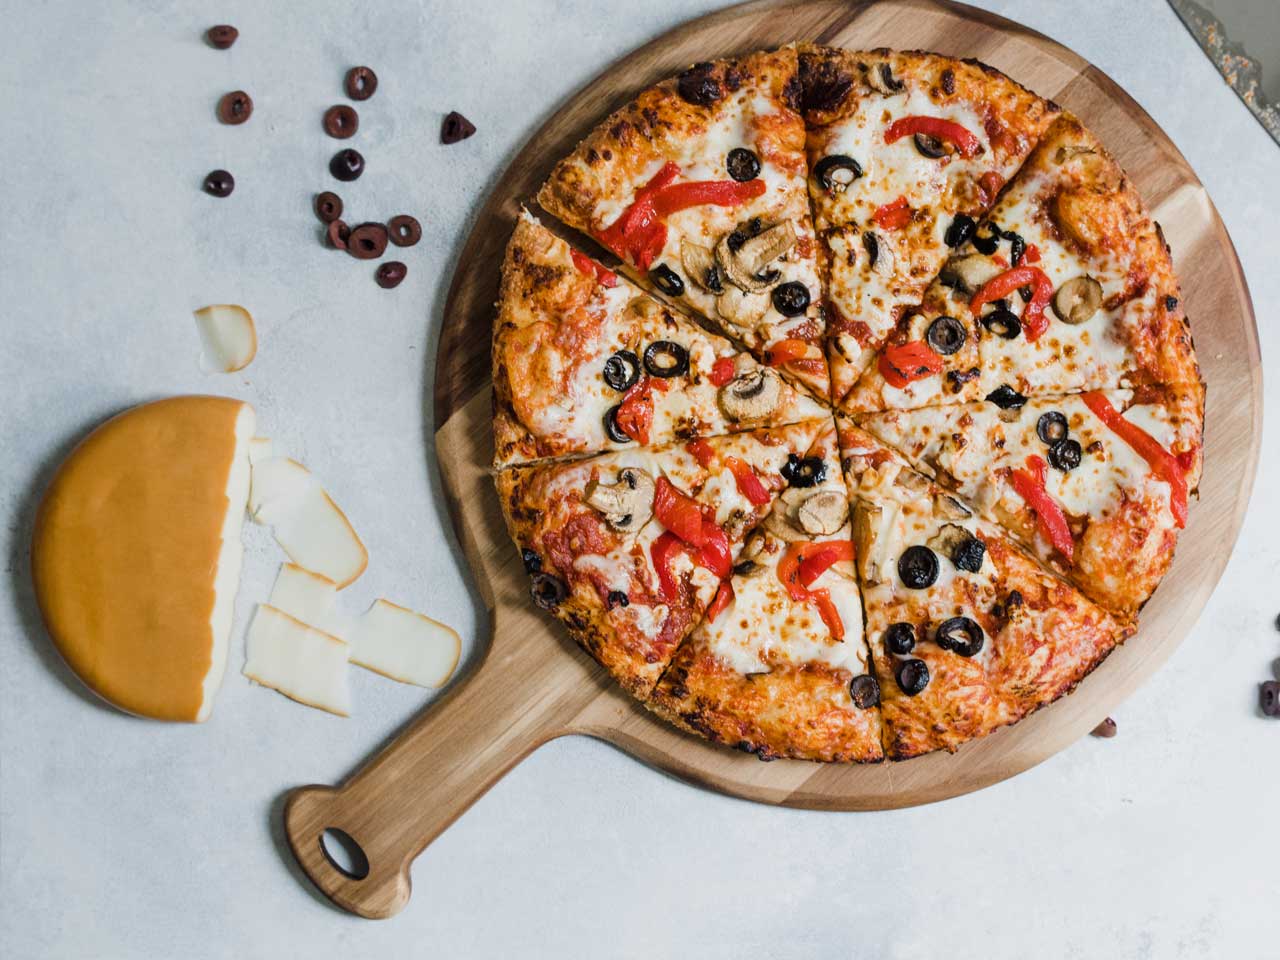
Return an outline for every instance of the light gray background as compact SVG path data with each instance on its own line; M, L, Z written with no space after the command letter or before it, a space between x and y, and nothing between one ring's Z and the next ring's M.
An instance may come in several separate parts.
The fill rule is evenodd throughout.
M232 659L212 721L198 728L131 720L90 700L57 660L36 619L26 575L31 509L52 465L90 425L125 406L165 394L214 390L254 402L264 431L323 478L371 548L370 571L348 591L360 605L381 594L456 624L470 650L485 626L445 521L428 435L432 357L451 268L471 219L500 168L557 105L616 57L715 3L434 2L10 3L0 67L0 236L0 503L7 546L0 609L0 952L9 957L604 956L989 958L1276 956L1280 871L1280 722L1258 716L1255 689L1279 653L1279 457L1271 430L1247 527L1215 597L1175 658L1118 712L1119 739L1083 741L1014 781L928 808L864 815L785 811L708 794L672 780L595 741L569 738L543 748L496 787L416 861L412 904L397 918L376 924L340 914L301 883L278 838L279 798L292 785L340 779L431 696L354 670L355 718L343 721L293 704L241 677L243 629L254 602L265 599L280 556L261 527L249 529ZM1206 184L1238 246L1258 310L1265 361L1278 362L1280 152L1228 90L1162 0L1003 1L982 4L1056 37L1114 76L1172 136ZM360 109L367 175L340 190L356 220L412 212L426 228L400 290L381 292L368 265L322 249L309 205L313 191L330 187L320 116L355 62L377 69L380 91ZM201 376L191 309L223 300L250 306L262 339L258 359L239 376ZM257 110L242 128L213 122L216 98L235 87L251 91ZM459 147L438 145L440 116L451 108L465 112L480 132ZM226 54L205 47L200 33L214 21L238 25L242 39ZM229 201L198 192L205 171L227 166L239 182ZM1195 284L1195 263L1180 263L1185 284Z

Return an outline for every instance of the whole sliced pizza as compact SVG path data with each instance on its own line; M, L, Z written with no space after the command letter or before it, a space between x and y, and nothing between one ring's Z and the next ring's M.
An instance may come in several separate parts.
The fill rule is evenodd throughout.
M1126 174L1080 120L985 64L924 52L850 51L805 44L692 66L609 115L552 172L535 199L547 217L521 211L506 252L492 343L496 487L536 605L549 612L630 693L680 729L761 757L839 762L897 760L962 746L1064 696L1135 630L1139 613L1168 569L1200 477L1205 393L1168 245Z

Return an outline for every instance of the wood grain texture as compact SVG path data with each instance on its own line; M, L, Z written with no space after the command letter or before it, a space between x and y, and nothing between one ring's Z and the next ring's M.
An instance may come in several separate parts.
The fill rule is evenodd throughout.
M882 809L931 802L971 791L1024 771L1084 735L1162 664L1191 629L1225 566L1243 519L1256 468L1261 430L1261 366L1252 308L1238 259L1207 194L1180 153L1145 112L1109 78L1067 49L1017 24L945 0L851 3L834 0L760 0L687 23L619 61L564 105L530 141L492 191L461 256L446 308L435 380L436 439L452 521L492 618L493 637L481 662L371 763L338 788L308 787L295 792L285 810L289 841L304 870L336 904L366 917L386 917L400 909L409 897L409 864L418 853L514 764L546 740L569 733L593 735L694 784L763 802L820 809ZM505 529L488 469L492 451L489 345L501 255L521 202L529 202L554 163L603 117L642 88L698 60L717 58L804 39L853 48L884 46L978 57L1081 116L1132 176L1172 245L1208 391L1204 478L1177 559L1143 615L1139 632L1068 697L1016 725L947 754L871 766L818 765L799 761L764 762L685 735L650 716L528 601L526 577ZM366 850L372 870L364 881L349 880L330 864L320 848L319 835L330 825L344 829Z

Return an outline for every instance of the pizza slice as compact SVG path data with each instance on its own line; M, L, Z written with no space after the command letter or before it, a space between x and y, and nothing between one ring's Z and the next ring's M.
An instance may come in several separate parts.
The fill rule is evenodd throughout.
M496 482L510 534L520 548L535 603L561 620L575 639L636 697L647 696L681 641L698 622L740 553L744 537L763 517L795 468L791 464L805 453L829 419L654 448L624 449L581 461L511 468L498 474Z
M859 52L804 45L799 54L814 223L830 272L827 306L828 353L834 398L838 404L873 361L882 342L894 331L904 311L918 303L952 248L962 243L1053 120L1059 109L985 64L927 53L882 50Z
M1198 487L1202 455L1203 387L1180 387L1106 390L1071 396L1035 398L1007 411L987 402L870 414L859 418L860 426L907 456L913 465L974 505L983 515L1012 531L1045 562L1080 586L1086 595L1123 619L1132 619L1166 573L1173 556L1178 530L1185 525L1188 495Z
M746 344L758 357L825 400L829 395L816 255L806 184L804 123L797 109L797 55L793 48L695 65L677 77L655 85L606 119L555 168L537 196L541 207L573 227L590 235L623 260L622 269L665 297L704 316L727 335Z
M824 761L863 762L881 760L878 682L872 672L863 636L861 602L854 572L847 492L842 479L834 424L830 420L790 473L790 484L780 494L761 527L750 534L731 578L721 584L704 620L681 647L656 688L648 706L685 729L768 759L783 757Z
M866 633L880 684L885 755L900 760L941 748L953 751L965 742L1014 722L1068 692L1133 631L1028 556L994 525L979 518L949 492L916 471L869 434L846 424L840 431L845 473L852 500L853 536L866 620Z
M725 339L709 333L571 247L523 212L507 248L493 344L495 467L544 458L595 453L637 443L647 445L821 418L825 410L814 400Z

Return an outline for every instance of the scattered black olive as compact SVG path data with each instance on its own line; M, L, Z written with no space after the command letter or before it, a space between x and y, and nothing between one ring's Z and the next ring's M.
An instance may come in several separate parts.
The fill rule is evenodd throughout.
M944 239L947 245L952 248L958 248L972 237L976 227L976 223L972 217L962 214L957 214L946 231Z
M607 609L611 610L618 606L625 607L629 606L630 601L628 595L624 592L615 590L609 592L607 596L606 605Z
M1052 445L1048 450L1047 457L1049 464L1056 469L1067 473L1081 464L1082 450L1080 445L1075 439L1065 438Z
M726 160L726 169L732 179L738 182L744 182L756 179L760 175L761 166L757 155L749 149L739 147L732 150L728 154Z
M1027 401L1026 397L1007 385L1001 385L986 395L985 400L993 403L1002 409L1020 409Z
M441 133L441 143L447 145L455 144L472 136L476 131L475 125L464 116L456 111L452 111L445 116L442 122Z
M1165 296L1165 305L1166 311L1173 312L1177 307L1179 302L1177 297L1171 296Z
M376 91L378 83L377 77L373 70L365 66L358 66L350 69L345 76L344 81L345 91L350 99L360 101L366 100L373 96Z
M339 104L330 107L323 116L323 126L328 135L337 139L348 139L358 131L359 119L356 110L349 105Z
M972 239L973 246L982 254L990 256L997 251L1001 238L1001 232L997 225L991 222L987 222L981 226L991 231L988 235L983 235L980 228L975 229Z
M939 355L948 356L954 354L962 348L967 339L967 331L962 323L953 317L943 315L936 318L926 330L926 340L929 346Z
M677 343L670 341L657 341L645 348L643 355L643 362L646 372L652 376L662 378L671 378L687 373L689 368L689 355L687 349Z
M409 247L418 243L422 235L422 229L418 220L410 215L404 214L392 217L387 224L390 242L401 247Z
M1116 722L1108 716L1091 731L1091 735L1100 738L1112 738L1116 736L1118 729Z
M874 267L879 257L879 242L878 237L874 231L865 231L862 235L862 242L869 258L868 267Z
M917 659L908 659L901 663L896 672L896 680L902 692L909 696L915 696L924 690L928 685L930 678L927 665L924 661Z
M1067 419L1060 411L1050 411L1041 415L1037 421L1036 432L1041 441L1049 445L1055 444L1069 435L1069 427Z
M378 223L366 222L353 227L347 240L347 252L357 259L376 259L382 256L386 249L389 235L385 225Z
M719 294L724 290L719 267L716 265L712 265L707 270L703 281L704 285L709 291Z
M407 265L400 261L387 261L380 264L375 271L375 280L379 287L386 289L392 289L399 285L405 278L407 274Z
M826 477L826 464L824 459L818 456L802 458L795 454L790 454L787 463L782 466L780 470L781 475L791 486L799 488L806 488L814 486L824 481Z
M337 152L330 161L329 168L331 175L340 181L350 182L359 178L364 171L364 158L359 152L351 148L347 148Z
M608 386L617 391L621 392L625 391L635 384L639 378L640 364L639 359L634 352L627 350L620 350L606 360L603 370L603 376Z
M988 331L1004 339L1010 340L1018 337L1021 332L1021 322L1018 316L1008 309L997 308L981 317L980 321Z
M568 595L568 591L564 582L560 578L547 573L539 572L533 575L530 590L533 601L539 607L545 610L554 610Z
M942 141L934 137L921 133L916 133L913 139L917 151L927 158L936 159L941 158L947 155L947 151Z
M217 116L222 123L230 125L240 125L249 119L253 111L253 102L250 96L244 91L234 91L224 95L219 101L217 108Z
M218 169L212 171L204 178L203 185L204 191L214 197L225 198L233 192L235 185L235 180L231 173L225 170Z
M238 38L238 30L233 26L224 24L211 27L206 31L206 38L210 45L216 49L223 50L230 48Z
M732 568L735 575L743 576L749 574L754 571L757 565L754 561L748 560L743 560L738 563Z
M906 587L913 589L924 589L935 583L939 574L939 563L937 557L929 547L921 545L913 545L905 550L899 558L897 566L899 576Z
M916 631L912 624L904 622L895 622L888 627L883 636L883 642L887 650L891 653L898 656L904 656L910 653L914 648L916 640Z
M329 222L326 233L329 244L336 250L347 251L350 237L350 228L342 219L336 219Z
M877 705L880 701L880 689L879 684L875 677L869 674L863 674L853 678L850 683L850 694L854 705L860 709L869 709Z
M1021 264L1026 248L1025 240L1018 234L1012 231L1004 231L1002 235L1011 242L1010 264L1015 268Z
M541 569L541 560L536 552L527 548L521 549L521 557L525 572L529 574L539 573Z
M721 99L724 93L720 83L712 73L714 68L711 63L701 62L680 74L677 81L677 89L680 96L688 102L697 106L707 106Z
M976 655L983 647L985 638L981 626L968 617L954 617L945 621L937 627L934 638L936 645L967 658Z
M631 442L631 437L623 431L617 422L616 418L619 410L619 406L615 405L608 410L603 418L603 422L605 429L607 435L611 441L619 443L626 443Z
M760 234L763 229L763 221L757 217L734 229L727 238L727 245L732 252L736 252L745 244L747 240Z
M971 537L962 541L953 548L950 559L956 568L969 572L980 572L985 554L985 543L976 537Z
M321 222L328 224L341 217L343 210L343 202L337 194L329 191L325 191L316 195L314 199L314 211Z
M852 183L863 175L863 168L853 157L841 154L834 154L823 158L814 166L814 174L826 190L837 193L844 192Z
M772 292L772 301L776 310L784 316L793 317L803 314L807 309L811 301L809 290L803 282L793 281L776 286Z
M1017 288L1019 296L1023 301L1025 303L1029 303L1034 295L1034 288L1030 285Z
M672 268L665 264L659 264L650 271L649 276L654 285L665 295L673 297L681 297L685 291L685 285L682 279Z
M1280 681L1266 681L1260 685L1260 708L1266 716L1275 717L1280 717Z

